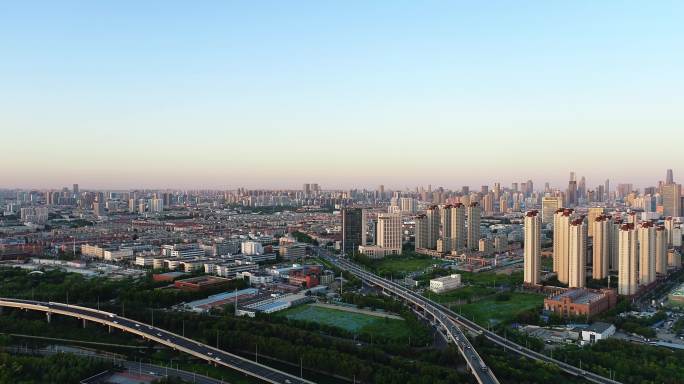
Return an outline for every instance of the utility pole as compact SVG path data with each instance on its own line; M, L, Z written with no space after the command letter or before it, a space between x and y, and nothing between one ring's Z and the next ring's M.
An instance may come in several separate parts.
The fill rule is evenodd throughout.
M235 294L234 292L235 297L234 314L236 318L238 315L238 301L237 288L235 288Z

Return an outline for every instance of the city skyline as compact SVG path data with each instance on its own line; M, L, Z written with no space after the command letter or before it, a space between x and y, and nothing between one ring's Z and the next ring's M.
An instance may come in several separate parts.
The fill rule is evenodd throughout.
M678 167L681 141L676 139L684 121L681 115L684 55L678 45L684 37L680 22L684 5L674 1L647 8L639 4L540 4L530 7L502 4L314 3L256 5L248 2L214 3L184 7L165 7L161 3L57 4L47 2L39 8L20 3L6 4L0 17L0 40L4 53L0 68L3 139L10 140L0 153L0 162L12 165L4 169L1 182L6 187L58 186L73 179L96 188L133 187L220 188L247 185L257 187L296 187L309 179L337 189L381 183L398 189L418 185L480 185L496 179L508 184L518 176L562 186L569 168L597 183L604 178L644 185L661 178L662 169Z
M236 183L231 185L204 186L196 185L183 186L165 185L160 186L141 184L143 185L88 185L79 180L77 175L75 180L67 180L57 184L10 185L0 184L0 189L30 189L43 190L50 189L54 190L71 187L72 183L78 184L81 190L100 190L125 191L138 189L149 190L230 190L244 189L255 190L301 190L305 184L315 183L323 190L378 190L381 186L388 191L409 191L414 192L416 188L434 189L442 188L446 190L457 191L467 186L471 192L477 192L481 186L491 187L498 183L503 188L511 188L512 184L518 184L520 188L526 181L531 180L534 186L533 191L543 192L547 181L535 180L522 177L508 181L494 180L484 181L480 183L460 184L456 181L451 183L439 184L429 181L423 184L396 186L385 184L380 179L365 185L358 183L346 185L327 185L321 183L317 180L305 179L300 183L289 181L281 185L268 186L264 185L249 185ZM657 187L659 182L667 183L667 177L674 175L673 180L675 185L679 184L676 169L668 168L666 172L661 172L666 177L660 178L656 176L652 181L640 184L626 180L621 181L607 177L596 181L586 179L586 190L592 190L602 185L609 179L611 192L621 184L631 185L636 189L642 190L649 187ZM569 179L567 176L566 180L556 183L549 182L549 187L553 190L566 191ZM578 179L584 177L580 172L568 171L577 175Z

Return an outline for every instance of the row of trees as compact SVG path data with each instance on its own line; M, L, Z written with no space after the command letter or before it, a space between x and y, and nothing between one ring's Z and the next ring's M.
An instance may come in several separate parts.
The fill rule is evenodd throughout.
M0 353L0 384L32 384L55 383L77 383L81 380L96 374L105 370L111 368L111 364L98 360L83 358L68 354L60 354L43 357L12 355L5 353Z
M206 297L208 295L229 290L244 288L247 284L244 280L233 280L225 287L203 292L193 292L178 290L167 290L157 289L169 284L165 282L155 282L150 274L140 279L131 278L119 280L114 280L102 277L87 278L79 274L66 272L58 270L48 270L40 274L32 274L25 270L17 268L1 268L0 273L0 296L47 301L56 301L74 303L79 303L95 307L103 305L113 300L122 303L124 307L128 305L133 306L137 305L158 308L165 307Z
M166 311L159 308L196 298L196 294L156 289L162 285L149 279L113 281L99 278L86 279L79 275L50 270L42 275L31 275L21 270L0 270L0 279L8 283L0 286L0 292L7 296L33 297L37 299L64 301L69 291L69 303L95 307L98 297L100 309L120 313L124 310L127 317L150 323L154 312L154 325L236 353L249 354L258 348L262 353L297 366L302 358L305 367L311 367L319 371L356 379L361 382L394 383L442 383L471 382L471 376L454 369L463 361L451 352L445 352L449 359L425 353L418 348L411 348L405 340L374 337L372 346L357 347L351 339L354 335L339 328L322 326L315 323L291 321L283 318L237 318L230 315L216 315ZM7 332L94 340L92 335L106 333L105 329L93 325L84 330L78 327L75 320L57 316L49 325L38 314L7 310L0 322L0 331ZM363 300L362 304L401 313L405 310L401 303L391 300L350 296L348 301ZM411 345L424 345L431 340L425 328L407 313L407 320L416 331ZM73 333L51 332L51 328L68 329L71 323ZM361 335L361 340L370 341L370 335ZM109 342L113 340L102 337Z

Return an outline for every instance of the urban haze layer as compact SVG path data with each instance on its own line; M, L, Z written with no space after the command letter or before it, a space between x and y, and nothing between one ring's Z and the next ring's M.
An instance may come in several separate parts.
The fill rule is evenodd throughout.
M0 189L0 244L1 266L0 360L4 382L145 383L416 383L680 382L684 381L684 274L681 261L684 196L670 169L664 179L644 188L607 180L591 184L571 171L566 187L536 186L532 180L453 190L428 185L409 190L370 189L332 190L311 182L296 190L94 190L74 185L60 189Z

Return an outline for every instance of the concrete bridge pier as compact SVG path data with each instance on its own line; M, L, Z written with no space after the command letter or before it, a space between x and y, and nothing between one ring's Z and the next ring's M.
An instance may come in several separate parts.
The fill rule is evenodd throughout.
M46 312L47 322L50 323L51 321L51 314L50 312Z
M86 319L82 319L82 322L83 328L86 328Z

